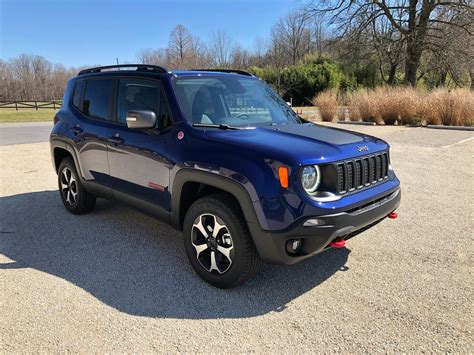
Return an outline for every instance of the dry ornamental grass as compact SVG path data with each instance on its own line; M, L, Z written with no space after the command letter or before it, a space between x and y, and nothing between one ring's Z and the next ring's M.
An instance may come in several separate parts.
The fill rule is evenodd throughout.
M339 105L338 100L338 94L337 90L332 89L319 93L313 100L313 104L319 108L321 115L323 121L330 122L337 118L337 113Z
M354 121L376 122L378 124L403 124L416 125L425 124L465 126L474 126L474 93L468 89L459 88L450 90L442 88L427 92L421 92L409 87L380 87L369 90L363 89L350 93L347 98L347 104L349 112L349 120ZM312 102L320 109L323 121L331 121L336 115L337 107L342 105L335 90L330 90L317 95Z
M467 89L455 89L450 91L443 89L436 89L423 97L423 103L421 109L421 115L425 120L429 124L437 125L441 124L445 125L464 126L474 126L474 93Z
M379 103L374 95L370 92L362 89L353 93L349 97L349 116L352 121L356 121L375 122L378 124L382 124L382 118L379 107Z

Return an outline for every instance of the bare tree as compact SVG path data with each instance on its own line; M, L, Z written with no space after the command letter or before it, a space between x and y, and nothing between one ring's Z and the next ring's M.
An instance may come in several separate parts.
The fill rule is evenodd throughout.
M184 68L188 57L192 55L193 43L193 38L190 32L184 26L180 24L175 27L171 33L168 46L168 59L171 67L178 68Z
M472 14L469 21L454 24L453 18L466 11L472 13L473 9L469 0L446 1L442 0L375 0L371 1L359 0L339 0L335 2L331 1L311 2L307 7L307 14L330 15L329 21L341 28L340 34L344 35L356 26L359 34L380 17L385 17L405 41L405 82L416 87L417 79L417 74L420 64L422 54L426 48L426 44L430 38L439 36L439 32L435 28L435 24L444 24L450 26L456 26L464 29L466 35L472 35L470 24L472 20ZM436 16L440 12L450 13L449 19L441 19ZM361 17L364 21L358 21Z
M191 68L203 68L207 67L211 65L212 61L207 45L198 37L194 36L193 39L192 46L188 62L186 67Z
M63 65L57 64L53 64L40 56L21 54L20 55L7 61L0 60L0 100L49 100L61 98L68 79L78 73L77 69L71 68L67 69Z
M261 37L257 37L254 41L252 53L251 58L249 58L253 65L260 66L264 64L266 54L268 51L268 41L264 39Z
M451 80L455 85L462 86L466 84L466 80L465 73L469 71L473 64L473 40L472 36L466 36L462 27L453 25L458 22L463 23L465 19L459 18L454 18L451 25L447 25L443 22L438 23L432 28L443 35L430 37L426 44L426 55L420 66L420 70L419 79L424 76L428 76L435 80L430 83L436 86L447 86ZM445 15L444 13L438 13L438 19L443 19ZM471 88L473 84L471 78Z
M394 86L398 67L403 63L404 56L403 55L405 42L403 37L391 26L389 21L383 16L372 22L372 23L368 30L368 35L370 38L370 43L378 60L378 64L381 77L387 84Z
M274 89L282 96L286 93L287 89L283 83L282 77L284 68L287 64L286 55L287 52L283 41L281 41L277 31L274 29L272 32L271 36L269 49L267 55L268 60L274 70L275 78L272 80Z
M164 65L168 65L167 60L167 56L166 49L155 49L157 50L149 49L144 49L138 54L138 58L139 62L143 64Z
M226 68L230 66L232 58L232 53L234 49L234 42L231 38L226 32L222 30L218 30L211 33L209 48L212 59L212 63L215 67Z
M239 44L236 44L233 49L231 55L231 67L237 69L244 69L249 66L250 62L250 55L248 51L240 46Z
M274 28L273 33L274 40L278 39L281 43L291 64L297 64L310 50L309 46L310 40L310 32L308 27L309 23L307 13L299 11L294 11L279 20Z
M312 28L311 30L312 50L315 51L319 61L322 57L326 46L326 33L323 22L319 17L315 16L313 20Z
M9 63L4 61L0 59L0 100L6 100L13 99L16 88L12 67Z

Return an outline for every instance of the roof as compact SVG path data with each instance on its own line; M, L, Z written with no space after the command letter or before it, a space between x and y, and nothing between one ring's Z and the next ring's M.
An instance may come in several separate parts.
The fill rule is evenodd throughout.
M115 65L96 67L81 70L78 74L78 76L101 73L134 72L138 72L142 73L144 72L158 74L164 74L166 73L178 76L197 75L244 75L253 77L253 74L242 70L232 69L203 69L181 70L175 70L171 71L162 66L143 64L123 64L121 65Z

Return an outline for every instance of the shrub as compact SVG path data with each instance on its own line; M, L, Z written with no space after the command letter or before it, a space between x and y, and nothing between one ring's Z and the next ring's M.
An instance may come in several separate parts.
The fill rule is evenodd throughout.
M284 99L289 102L291 97L295 106L311 104L313 97L318 93L328 89L338 89L342 86L343 89L349 89L355 86L355 82L353 78L346 76L336 64L328 61L316 62L303 63L278 69L269 67L260 68L256 67L249 68L249 71L255 74L273 86Z
M313 100L313 104L318 107L320 111L322 120L324 121L331 122L336 118L339 105L338 100L337 90L333 89L319 93Z

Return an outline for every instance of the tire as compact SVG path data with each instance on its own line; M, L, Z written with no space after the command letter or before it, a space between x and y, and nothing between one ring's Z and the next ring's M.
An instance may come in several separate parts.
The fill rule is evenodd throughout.
M73 214L82 214L90 212L94 208L96 201L96 197L85 190L85 189L81 183L74 163L71 158L64 158L61 162L58 172L58 182L59 192L62 201L66 209Z
M191 205L186 214L183 227L185 251L192 266L198 275L207 282L216 287L225 289L235 287L243 283L257 272L261 262L257 251L250 236L247 225L237 203L229 196L225 194L213 194L201 198ZM218 230L214 233L217 225Z

